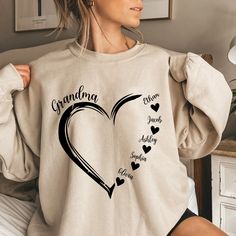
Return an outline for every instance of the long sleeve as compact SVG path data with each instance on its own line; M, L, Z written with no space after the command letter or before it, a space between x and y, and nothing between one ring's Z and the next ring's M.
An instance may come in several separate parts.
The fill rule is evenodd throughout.
M229 113L230 106L232 98L232 93L222 73L217 70L210 65L198 55L190 52L186 54L174 56L170 56L170 85L172 104L178 149L180 157L194 159L207 155L214 150L221 140L222 134L226 125Z
M27 89L23 90L23 82L15 68L12 64L8 64L0 70L0 170L6 178L20 182L30 180L36 178L38 175L37 157L39 154L35 145L33 145L31 149L22 133L20 126L25 129L28 129L27 133L31 132L32 136L34 135L32 130L36 121L32 121L35 117L32 112L32 106L36 106L31 102L27 101L29 98L28 94L31 89ZM17 93L21 94L18 99ZM18 119L16 114L18 114L19 119ZM18 109L18 112L14 109Z

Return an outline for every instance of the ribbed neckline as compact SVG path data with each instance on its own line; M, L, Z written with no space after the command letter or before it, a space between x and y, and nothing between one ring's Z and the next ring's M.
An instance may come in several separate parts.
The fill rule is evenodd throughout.
M80 57L86 59L98 62L108 62L121 61L135 57L139 52L143 50L146 44L147 43L141 43L137 40L136 39L136 44L131 48L125 51L117 53L104 53L96 52L91 50L85 49L83 53ZM82 48L82 47L75 39L75 41L69 44L69 48L72 53L76 56L78 57Z

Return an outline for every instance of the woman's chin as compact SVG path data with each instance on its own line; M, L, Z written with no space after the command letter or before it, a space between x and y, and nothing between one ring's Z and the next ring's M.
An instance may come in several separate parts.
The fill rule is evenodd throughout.
M131 22L130 23L125 25L127 27L131 27L135 28L139 26L140 24L140 19L136 20L135 20Z

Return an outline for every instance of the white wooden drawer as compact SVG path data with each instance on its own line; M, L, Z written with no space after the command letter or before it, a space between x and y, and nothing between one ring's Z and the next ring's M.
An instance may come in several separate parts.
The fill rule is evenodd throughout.
M220 212L221 218L221 223L220 228L226 232L231 236L236 236L236 205L232 205L227 203L223 203L223 201L220 205L220 209L221 213Z
M236 164L223 162L220 162L220 195L223 196L232 198L236 198Z
M236 157L231 157L216 155L212 155L211 163L212 171L212 221L215 225L219 227L224 231L230 236L236 236Z

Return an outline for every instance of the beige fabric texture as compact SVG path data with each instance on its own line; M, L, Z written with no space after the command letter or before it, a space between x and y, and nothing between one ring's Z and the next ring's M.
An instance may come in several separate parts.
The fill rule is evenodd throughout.
M67 235L118 236L164 236L170 231L187 207L188 201L188 188L186 168L178 158L200 158L210 153L219 143L227 120L232 96L231 91L222 74L207 63L199 56L190 52L184 55L171 56L165 51L157 46L146 44L137 44L128 51L116 54L102 54L87 50L83 56L79 58L80 45L74 41L67 49L50 53L30 63L32 79L29 88L22 91L23 85L19 75L11 64L4 67L0 72L1 104L0 116L1 128L0 156L2 161L2 171L5 177L17 181L28 181L39 177L39 194L36 199L38 207L31 220L27 235L32 236L63 236Z

